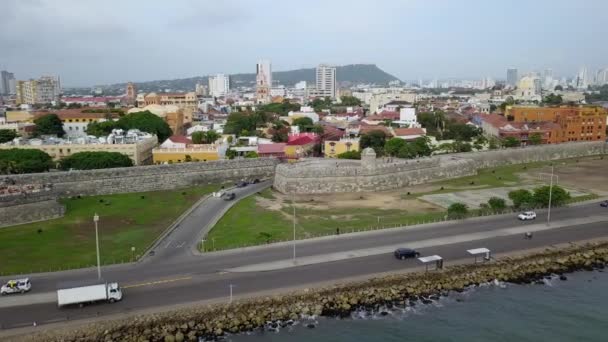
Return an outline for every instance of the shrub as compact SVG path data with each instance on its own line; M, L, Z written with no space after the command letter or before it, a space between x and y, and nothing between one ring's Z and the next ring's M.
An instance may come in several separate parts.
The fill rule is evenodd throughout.
M448 208L448 217L451 218L457 219L466 217L468 213L468 206L462 203L452 203Z

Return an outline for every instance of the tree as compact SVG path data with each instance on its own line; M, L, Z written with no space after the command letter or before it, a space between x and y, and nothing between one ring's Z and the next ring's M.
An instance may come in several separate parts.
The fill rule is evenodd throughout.
M191 139L194 144L203 144L203 140L205 139L205 132L199 131L195 131L197 132L193 132L191 136Z
M490 111L491 113L495 112L498 108L495 104L490 104Z
M400 138L392 138L387 141L386 142L384 148L386 154L390 156L394 156L394 157L398 156L399 152L406 144L405 140L404 140Z
M383 154L384 147L386 140L386 135L384 131L378 130L373 130L365 134L361 135L360 142L362 149L369 147L373 148L378 156Z
M458 140L457 140L452 143L452 148L453 152L470 152L472 151L472 147L470 143L465 142Z
M93 151L95 152L78 152L62 159L59 163L59 168L63 170L71 170L69 169L84 170L99 169L123 167L128 167L133 166L133 162L127 155L117 152Z
M556 85L554 89L554 91L563 91L563 87L560 85Z
M361 153L362 152L353 150L354 151L348 151L337 155L337 158L342 159L354 159L358 160L361 159Z
M433 149L430 144L430 140L428 137L424 136L425 137L420 137L416 138L413 142L410 143L414 149L415 152L417 157L428 156L432 155Z
M234 159L238 154L238 152L237 151L230 148L226 150L226 158L230 159Z
M449 218L458 219L465 218L468 213L468 208L466 204L460 203L452 203L448 208L447 213L448 211L448 216Z
M253 151L249 151L245 153L244 158L258 158L259 156L257 152Z
M529 136L529 141L528 139L529 144L534 145L540 145L542 142L542 137L540 133L534 133Z
M62 138L65 133L63 129L63 123L56 114L48 114L40 117L34 120L34 122L36 125L34 132L34 136L47 135L55 135Z
M106 136L111 133L113 129L119 128L118 122L109 120L111 121L96 122L92 122L88 124L86 131L88 135L93 135L97 137Z
M139 129L140 131L147 132L151 134L155 134L160 142L164 141L173 134L168 124L163 119L149 111L143 111L125 115L118 120L118 126L124 130L133 129Z
M341 103L342 105L347 106L361 106L361 100L353 96L342 96L340 97Z
M198 131L193 133L191 137L192 140L194 144L212 144L214 143L222 136L213 130L210 130L206 132Z
M543 103L545 103L551 105L557 105L562 104L563 100L561 95L549 94L543 99Z
M10 174L31 173L35 173L47 171L53 166L52 158L45 152L35 149L25 149L14 148L10 149L0 150L0 174Z
M232 112L228 117L224 130L224 134L236 134L242 136L254 135L258 125L262 125L268 122L271 116L264 112L246 113L242 112Z
M566 201L571 198L570 193L563 188L554 184L552 187L552 192L550 186L542 186L534 189L534 193L533 197L534 199L534 203L539 206L546 207L549 205L549 198L551 192L551 206L559 206L565 204Z
M513 137L508 137L502 140L502 145L507 148L517 147L521 146L521 143L517 138Z
M454 122L455 121L450 121L446 126L445 131L442 136L443 139L451 139L464 141L469 142L474 138L482 135L482 130L479 128L472 125Z
M501 211L505 209L506 207L506 201L502 198L496 197L492 197L488 200L488 204L491 209L495 211Z
M7 129L0 129L0 144L3 143L9 142L16 138L18 136L15 130Z
M292 126L298 126L301 133L302 132L308 132L312 130L314 124L312 119L308 117L301 117L294 119L292 123Z
M514 208L518 209L523 208L527 208L533 205L535 201L533 194L529 190L525 189L519 189L508 192L508 197L513 203Z
M488 147L491 151L492 150L498 149L499 145L499 142L497 138L493 137L492 136L489 140L488 138Z

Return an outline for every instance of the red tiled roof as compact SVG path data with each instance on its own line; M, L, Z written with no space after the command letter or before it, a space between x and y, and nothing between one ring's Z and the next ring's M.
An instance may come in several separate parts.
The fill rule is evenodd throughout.
M374 126L376 125L361 125L360 128L359 134L366 134L371 132L372 131L380 131L384 132L387 136L392 136L392 134L388 128L384 126L380 125Z
M311 143L315 142L315 139L309 136L301 136L287 143L287 145L292 146L298 146L311 144Z
M426 132L421 128L395 128L394 131L396 136L401 136L420 135L426 135Z
M267 144L259 144L258 147L258 153L263 154L279 153L283 153L284 149L287 144L285 143L271 143Z
M178 135L174 135L170 137L167 139L174 143L193 144L192 140L189 138L185 136Z

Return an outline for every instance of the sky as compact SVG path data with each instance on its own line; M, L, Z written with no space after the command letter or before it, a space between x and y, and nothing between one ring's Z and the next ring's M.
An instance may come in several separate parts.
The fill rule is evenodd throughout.
M591 70L608 67L608 26L606 20L607 0L372 0L162 0L0 0L0 68L14 72L17 79L35 78L45 74L60 75L63 86L88 86L113 83L191 77L219 73L254 72L257 59L270 59L274 71L311 67L321 63L340 65L363 63L374 64L403 80L442 78L462 78L475 79L483 77L505 78L507 67L517 67L520 73L551 68L557 76L573 76L584 64Z

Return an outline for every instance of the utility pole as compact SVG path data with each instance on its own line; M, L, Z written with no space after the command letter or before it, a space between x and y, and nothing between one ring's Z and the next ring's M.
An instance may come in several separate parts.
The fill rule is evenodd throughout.
M101 280L100 258L99 242L98 233L98 225L99 217L97 213L95 213L93 218L95 226L96 242L97 263L98 279L99 280Z
M549 201L548 206L547 223L548 227L550 224L551 207L552 197L553 180L554 174L554 166L552 163L551 168L551 173L550 186Z

